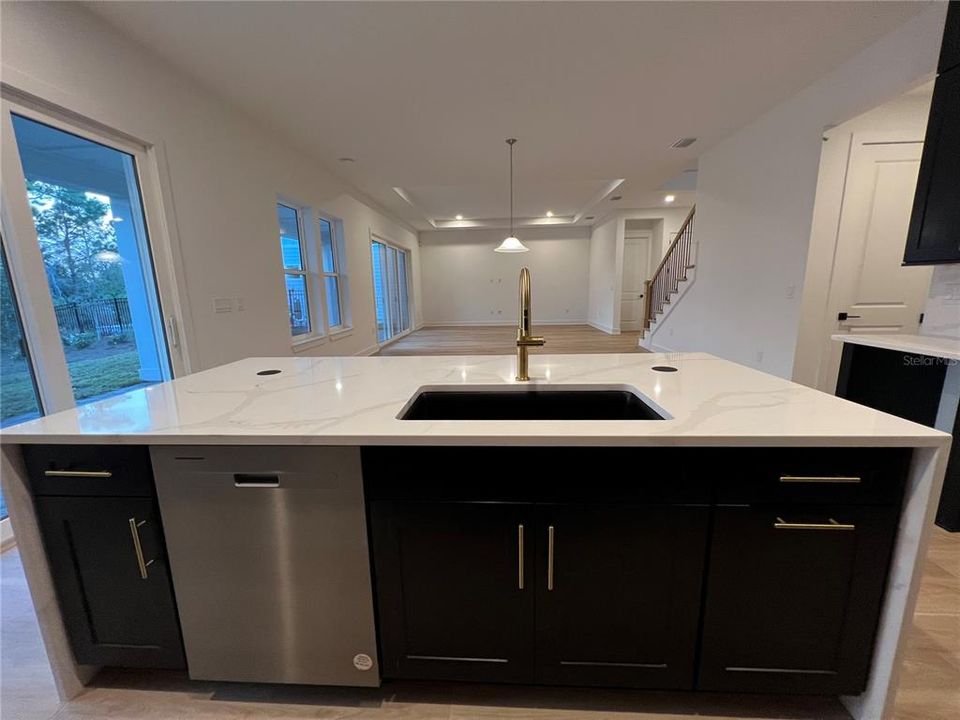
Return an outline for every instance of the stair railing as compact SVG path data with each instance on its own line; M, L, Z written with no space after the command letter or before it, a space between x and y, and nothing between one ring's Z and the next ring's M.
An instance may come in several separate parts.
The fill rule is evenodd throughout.
M664 306L670 302L672 295L678 292L680 282L686 279L686 271L692 266L690 262L691 258L695 210L695 205L690 211L652 276L645 284L644 300L643 329L648 329L658 314L663 312Z

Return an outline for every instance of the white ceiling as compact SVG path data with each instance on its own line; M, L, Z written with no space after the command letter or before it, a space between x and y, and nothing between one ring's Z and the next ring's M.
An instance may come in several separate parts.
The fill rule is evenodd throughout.
M537 219L549 209L566 218L601 216L611 208L648 207L662 200L661 186L693 166L703 150L918 13L924 4L909 2L423 3L99 2L88 5L105 19L316 156L326 167L408 222L424 230L460 214L483 225L499 224L507 214L507 137L516 136L517 216ZM669 145L684 135L700 138L692 147L675 151ZM614 204L602 194L623 179L610 194L624 197ZM356 163L338 163L344 155L356 158ZM691 196L680 190L678 204Z

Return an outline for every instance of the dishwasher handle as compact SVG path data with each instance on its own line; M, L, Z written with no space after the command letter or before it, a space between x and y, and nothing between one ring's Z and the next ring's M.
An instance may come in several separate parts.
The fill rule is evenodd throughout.
M276 488L280 486L280 473L234 473L234 486L240 488Z

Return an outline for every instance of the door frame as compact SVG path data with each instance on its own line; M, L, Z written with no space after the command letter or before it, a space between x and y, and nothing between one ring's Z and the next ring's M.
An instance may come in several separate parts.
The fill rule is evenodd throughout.
M148 133L127 132L122 116L116 118L117 124L98 119L96 112L81 114L85 100L35 82L14 72L18 81L16 86L9 84L7 77L0 85L2 144L2 177L6 179L13 170L22 181L23 174L10 116L10 112L129 154L134 158L142 211L162 324L156 331L163 335L172 378L190 374L196 365L194 331L186 287L186 276L179 240L170 176L163 140ZM24 191L10 193L9 183L4 182L1 198L4 211L4 230L11 238L24 236L36 243L36 232ZM16 288L23 287L24 278L13 277ZM20 88L32 88L35 84L37 93Z
M837 322L833 288L845 195L853 158L858 145L867 144L923 144L923 136L909 131L857 131L824 136L824 147L821 155L816 197L802 293L801 316L794 359L792 380L834 395L837 368L830 369L833 341L828 338L843 331Z
M5 180L2 195L4 232L12 238L7 244L10 255L11 275L15 290L20 297L26 341L35 348L35 368L44 381L40 383L42 404L45 414L75 407L69 374L48 288L45 283L31 282L31 278L46 277L28 198L24 188L24 176L11 118L14 114L131 155L134 160L152 278L155 284L160 325L154 328L156 339L162 342L172 378L190 373L190 366L183 312L175 263L164 215L156 157L148 145L138 142L119 132L105 130L96 123L76 118L71 113L49 109L4 87L0 90L2 113L2 176Z

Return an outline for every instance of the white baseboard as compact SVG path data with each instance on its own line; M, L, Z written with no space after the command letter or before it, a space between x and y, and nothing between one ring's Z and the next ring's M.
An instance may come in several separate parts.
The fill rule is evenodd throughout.
M619 335L621 331L619 328L615 328L608 326L592 321L587 320L588 325L608 334L615 335Z
M369 356L373 355L379 351L380 347L377 343L366 348L354 353L354 356Z
M424 322L422 327L459 327L482 326L517 326L516 321L496 321L474 320L452 320L448 321L436 321ZM581 325L590 324L586 319L578 318L558 320L542 320L534 318L531 324L535 327L541 325Z

